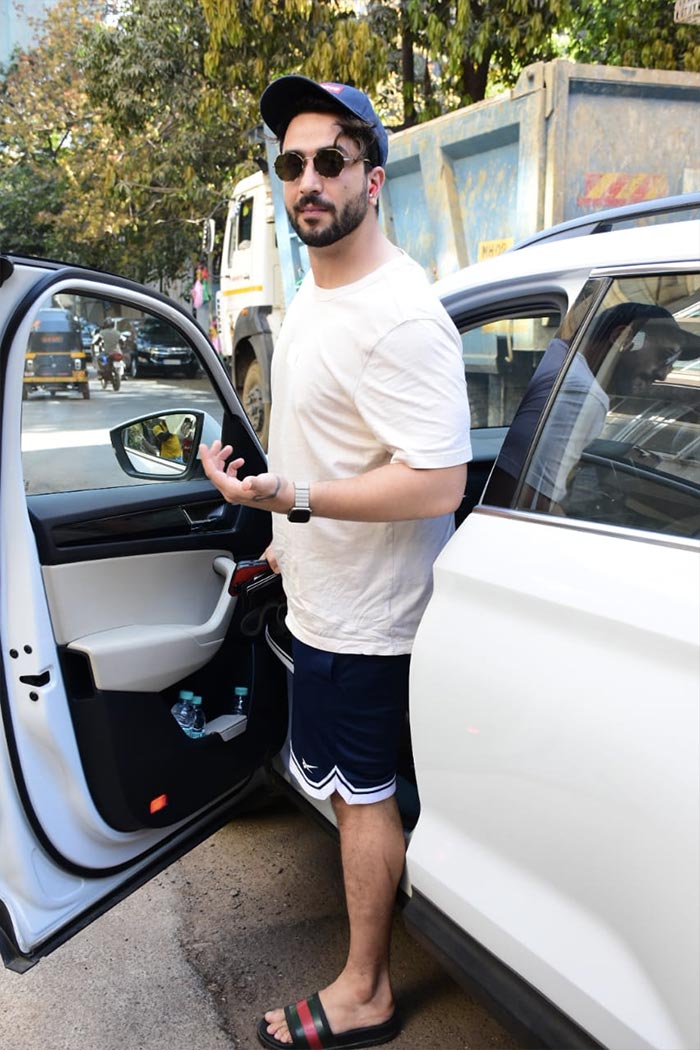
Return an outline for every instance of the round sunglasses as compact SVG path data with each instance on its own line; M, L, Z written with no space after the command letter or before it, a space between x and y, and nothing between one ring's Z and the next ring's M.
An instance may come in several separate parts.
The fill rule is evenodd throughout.
M345 165L358 163L359 161L370 163L367 157L350 158L335 147L323 147L310 157L306 157L294 151L286 151L278 155L274 163L275 172L282 181L288 182L298 179L304 170L307 160L311 160L317 173L325 178L337 178L344 169Z

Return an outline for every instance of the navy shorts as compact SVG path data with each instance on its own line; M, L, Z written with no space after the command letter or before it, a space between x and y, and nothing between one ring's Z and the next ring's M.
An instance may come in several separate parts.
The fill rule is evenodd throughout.
M410 656L372 656L357 654L338 654L316 649L293 639L294 664L290 763L292 773L307 793L314 798L326 798L337 791L347 803L372 803L388 798L395 792L397 759L408 710L408 684Z

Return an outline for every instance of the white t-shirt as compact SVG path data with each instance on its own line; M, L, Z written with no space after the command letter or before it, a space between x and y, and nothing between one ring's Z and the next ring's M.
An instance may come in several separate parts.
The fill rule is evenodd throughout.
M422 269L403 253L354 284L328 290L316 287L311 273L307 274L286 315L272 360L272 408L269 450L269 469L297 482L348 478L396 461L417 468L444 468L466 463L471 457L468 405L460 339L451 320L430 287ZM284 515L273 515L273 548L280 565L288 601L288 626L295 637L311 646L335 652L392 655L408 653L432 588L432 563L453 530L453 516L386 523L351 522L312 517L309 523L289 523Z

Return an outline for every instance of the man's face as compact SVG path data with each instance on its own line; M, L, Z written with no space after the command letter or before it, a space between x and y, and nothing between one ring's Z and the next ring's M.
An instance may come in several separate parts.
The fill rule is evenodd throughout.
M631 335L622 353L613 377L612 393L636 396L648 396L651 392L653 384L666 379L680 351L679 332L677 327L667 320L647 321L643 328Z
M312 160L308 159L299 177L292 181L283 183L285 204L291 224L302 241L312 248L320 248L335 244L358 228L366 217L369 209L369 187L365 164L360 159L355 163L347 163L338 178L322 177L315 169ZM332 114L307 113L297 116L290 122L282 145L285 151L293 151L309 159L321 148L332 146L338 149L352 161L361 156L358 146L353 140L342 134Z

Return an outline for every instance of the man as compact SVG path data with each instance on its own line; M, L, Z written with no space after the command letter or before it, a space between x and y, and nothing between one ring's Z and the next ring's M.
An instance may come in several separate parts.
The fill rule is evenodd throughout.
M525 486L519 498L519 505L550 512L566 513L564 502L572 473L579 465L581 454L604 430L610 407L610 396L652 397L655 382L663 382L680 353L681 330L669 311L654 304L624 302L608 308L596 317L584 335L578 352L571 357L553 407L528 469ZM569 344L582 318L578 305L566 318L559 333L551 341L528 385L500 452L491 481L504 501L513 495L542 413L569 353ZM587 309L587 300L579 305Z
M268 1012L257 1029L263 1046L369 1046L389 1041L399 1030L389 973L389 945L393 908L406 850L395 794L397 752L407 713L408 667L414 633L430 594L432 563L453 529L453 513L463 497L470 454L468 406L459 337L421 269L381 233L377 212L389 140L366 95L353 88L289 75L270 84L260 100L263 119L278 137L282 151L276 164L290 221L308 247L311 267L287 313L273 357L269 473L238 480L241 458L224 467L232 449L217 442L200 450L206 472L228 501L267 507L273 512L273 544L266 554L273 568L282 572L289 610L287 623L293 636L294 676L290 750L292 772L312 798L331 798L338 824L350 930L349 954L341 975L325 989L293 1006Z

